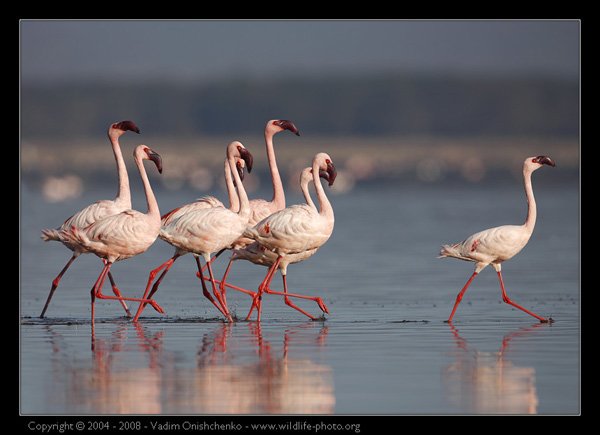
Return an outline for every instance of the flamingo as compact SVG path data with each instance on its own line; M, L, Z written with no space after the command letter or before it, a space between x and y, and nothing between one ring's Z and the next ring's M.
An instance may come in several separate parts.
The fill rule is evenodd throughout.
M105 279L113 263L138 255L146 251L154 242L159 234L160 226L160 211L146 172L142 160L153 160L160 174L162 171L162 159L158 154L145 145L138 145L134 152L134 158L143 182L148 208L147 213L129 209L96 221L84 228L72 226L68 229L62 229L59 234L68 243L75 245L88 252L92 252L104 260L105 264L91 291L91 316L93 325L95 316L95 298L126 300L140 302L149 302L159 312L163 312L162 308L154 301L146 301L141 299L106 296L101 292Z
M251 168L253 158L249 151L239 141L234 141L228 145L228 158L230 170L233 175L240 202L238 213L223 207L210 207L193 210L170 222L161 228L160 237L176 248L175 256L190 252L197 258L201 255L204 259L208 268L213 291L218 303L211 298L206 285L206 278L200 273L201 281L204 295L225 315L228 321L233 321L226 304L217 290L211 265L211 254L231 246L242 234L247 225L250 214L249 201L236 167L235 159L240 158L245 160L249 168ZM152 279L162 266L169 266L169 260L161 266L151 272L144 294L143 299L147 299ZM144 307L141 303L133 321L137 321Z
M523 167L524 186L528 205L528 212L524 225L506 225L487 229L472 235L462 242L451 245L443 245L438 258L449 257L476 263L475 270L467 282L458 294L452 311L447 321L448 323L452 322L453 316L467 289L475 277L487 266L491 264L497 272L502 294L502 298L504 302L517 308L534 317L543 323L553 322L551 318L547 319L532 312L512 301L508 296L506 292L501 272L501 263L511 258L521 251L527 244L533 232L535 226L537 211L531 180L532 173L544 165L555 166L555 162L549 156L539 156L535 157L528 157L525 161Z
M307 252L318 249L328 240L332 233L334 225L334 212L320 182L320 175L322 171L327 172L330 187L336 178L337 172L330 156L325 153L317 153L314 158L312 164L312 174L320 210L309 204L293 205L277 212L264 219L251 228L247 228L243 236L254 240L267 249L273 251L277 256L258 289L258 294L253 297L253 303L245 320L248 320L254 308L257 307L257 321L260 321L262 293L283 294L287 305L314 319L315 318L291 302L287 289L286 275L283 271L289 263L287 257L294 254L302 254L310 256ZM284 293L275 292L269 289L274 273L282 262ZM327 308L323 305L319 304L323 311L328 312ZM317 298L305 297L315 300L319 303Z
M245 154L246 160L240 157L235 156L240 154L237 148L237 143L233 142L228 145L224 162L224 173L230 205L229 210L236 213L239 209L239 199L235 187L235 183L232 178L230 164L230 159L234 159L236 168L241 181L244 177L244 167L251 173L252 165L252 157L250 153ZM186 204L170 211L161 217L161 226L164 228L188 213L202 209L219 207L225 209L225 205L219 200L213 196L206 196L191 203ZM157 273L164 269L159 277L154 284L148 298L151 299L165 276L174 263L180 256L184 255L188 252L177 247L176 246L174 255L165 262L150 272L148 284L153 281ZM225 315L224 310L215 301L208 291L203 294L215 305L215 307ZM144 304L138 308L134 321L137 321L146 304ZM200 273L203 269L197 256L195 256ZM165 236L159 233L159 238L168 242Z
M270 120L266 124L264 133L267 157L271 174L273 189L273 196L270 202L264 199L253 199L248 202L251 210L251 214L248 222L248 226L253 226L261 220L278 211L286 207L285 195L283 185L277 165L273 142L274 135L287 129L299 137L299 131L292 121L288 120ZM224 275L219 285L222 299L226 302L226 293L225 284L227 275L230 271L234 259L232 255L229 261ZM235 242L234 247L237 249L246 247L254 241L250 239L242 237ZM240 288L234 286L233 289L240 290ZM219 252L215 257L219 256L222 252Z
M278 256L275 252L267 249L258 242L254 242L245 247L236 249L233 252L231 261L242 260L246 260L258 265L270 267L274 264ZM288 255L280 262L279 267L282 277L285 281L287 273L287 265L294 264L303 261L309 258L317 252L318 248L314 248L306 251ZM313 202L308 189L308 185L313 181L313 171L311 167L307 167L301 172L300 181L300 186L307 205L316 212L318 212L316 207ZM295 297L305 299L314 300L325 313L329 313L328 309L321 298L288 293L287 297ZM329 173L325 171L320 171L319 176L330 182ZM236 290L245 290L228 283L225 285ZM224 283L230 269L226 269L223 279L220 283ZM266 293L283 295L283 293L270 290ZM304 314L314 320L314 317L302 310L299 310Z
M118 138L129 130L139 134L140 130L133 121L126 120L109 125L108 136L111 143L117 167L118 177L118 192L114 200L100 200L88 206L71 216L59 227L55 229L43 229L41 238L45 241L59 241L73 252L70 259L53 281L47 300L39 318L43 318L62 277L79 255L86 252L79 245L66 242L60 238L60 231L74 226L78 228L84 228L96 221L118 213L131 207L131 198L128 175ZM115 296L121 297L120 292L115 283L112 274L108 274ZM132 317L125 302L121 300L122 305L128 317Z

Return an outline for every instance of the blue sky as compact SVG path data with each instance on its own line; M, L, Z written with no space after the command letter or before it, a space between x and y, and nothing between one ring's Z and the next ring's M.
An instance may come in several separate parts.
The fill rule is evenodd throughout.
M231 77L268 78L282 75L357 74L380 71L400 71L467 74L536 74L577 79L579 72L579 38L580 22L576 20L446 21L359 20L349 21L271 21L45 21L23 20L21 24L21 75L24 82L83 79L130 80L200 81Z

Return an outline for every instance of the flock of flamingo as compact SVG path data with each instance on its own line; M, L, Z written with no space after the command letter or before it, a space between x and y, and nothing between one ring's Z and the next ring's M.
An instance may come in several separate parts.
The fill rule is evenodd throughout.
M316 321L316 317L296 305L291 299L306 299L315 301L323 313L330 313L322 298L287 292L287 266L308 259L330 238L334 227L334 213L321 182L322 178L332 187L337 174L332 158L323 151L315 155L310 166L303 169L300 175L300 186L306 203L286 207L283 185L277 166L273 141L274 134L287 130L299 136L298 128L290 120L271 120L267 122L264 135L273 188L273 199L249 199L243 185L244 173L252 171L253 157L240 141L233 141L227 146L224 170L229 207L213 196L206 196L172 210L162 216L143 163L147 159L155 164L158 172L162 174L162 160L160 155L145 145L138 145L134 151L134 159L143 183L147 204L147 213L132 209L128 174L119 143L119 137L129 131L141 133L135 122L127 120L109 125L108 134L117 167L119 187L115 200L99 200L69 217L59 228L42 230L42 240L59 241L74 253L54 280L40 317L43 318L62 277L80 254L92 253L102 259L103 267L91 290L91 320L95 320L95 298L118 300L128 317L133 317L125 301L140 303L132 321L137 322L148 303L160 314L165 312L153 298L166 274L179 257L190 252L195 259L204 295L229 322L234 321L227 304L226 288L241 292L252 298L250 309L245 319L249 320L256 309L256 320L260 322L263 293L284 296L285 304ZM515 303L507 295L501 273L501 263L519 253L529 240L534 228L537 214L531 181L532 173L544 165L555 166L554 160L546 156L527 157L524 163L523 174L528 210L524 225L505 225L481 231L456 244L442 246L440 257L450 257L477 263L475 270L459 293L447 322L451 322L467 289L477 274L491 263L498 275L503 301L545 323L554 321L538 315ZM144 253L158 237L176 248L173 256L151 271L142 298L123 297L110 271L113 263ZM269 268L256 292L226 282L235 260L246 260ZM216 279L211 264L227 249L232 252L222 280ZM283 292L271 290L271 283L278 269L282 275ZM114 296L105 295L101 291L108 275ZM310 197L309 186L312 181L317 196L318 208Z

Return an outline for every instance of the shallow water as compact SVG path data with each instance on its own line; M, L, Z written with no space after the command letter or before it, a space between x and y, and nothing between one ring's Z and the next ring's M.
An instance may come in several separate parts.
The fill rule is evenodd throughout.
M322 296L332 313L321 321L312 321L283 304L279 296L265 295L262 321L225 324L202 294L191 255L178 259L155 297L167 313L164 317L147 308L138 326L127 321L120 306L113 301L96 301L96 326L90 327L89 290L101 269L101 262L91 254L79 257L62 281L44 320L38 318L53 278L68 260L70 252L58 243L44 244L38 237L41 228L58 226L67 216L96 199L113 197L114 191L93 191L82 198L62 204L45 204L38 194L23 186L21 231L21 413L26 414L190 414L446 414L509 413L572 414L580 412L578 182L553 183L545 176L534 179L539 219L529 246L502 268L509 297L537 313L557 320L552 324L543 324L502 302L494 269L484 270L473 283L458 310L453 325L444 324L458 291L472 272L472 263L435 258L441 243L456 242L481 229L503 224L521 222L526 212L521 184L440 186L434 185L359 187L349 194L332 197L337 223L331 240L312 258L288 269L288 284L295 292ZM114 265L112 271L122 292L130 296L141 296L149 271L172 255L172 248L159 239L146 254ZM237 262L230 281L254 289L267 269ZM191 192L157 192L162 212L200 196ZM228 303L242 319L249 309L249 297L229 290ZM315 303L301 300L298 304L315 315L321 314ZM143 207L140 193L134 193L134 206ZM222 274L225 260L216 261L216 274ZM298 196L288 195L288 203L299 202ZM281 288L280 278L274 279L274 287Z

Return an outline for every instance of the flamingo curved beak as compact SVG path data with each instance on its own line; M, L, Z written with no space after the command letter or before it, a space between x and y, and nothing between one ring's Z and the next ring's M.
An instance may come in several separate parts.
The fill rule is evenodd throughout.
M326 173L328 174L328 178L329 186L333 186L336 176L337 178L337 171L335 167L332 162L328 162L330 163L327 163L327 168Z
M294 123L288 120L279 120L273 123L285 130L288 130L295 134L295 135L300 136L299 130L298 129L294 124Z
M239 150L240 156L245 162L249 173L251 172L253 163L253 157L251 153L245 148L240 147Z
M140 134L140 130L134 122L129 120L125 120L114 124L114 128L119 129L125 131L132 131L138 134Z
M546 156L538 156L535 158L535 162L539 164L545 164L554 167L557 165L555 163L550 157Z
M146 152L148 156L149 160L153 161L155 164L159 173L162 174L162 160L161 156L157 153L149 149Z

